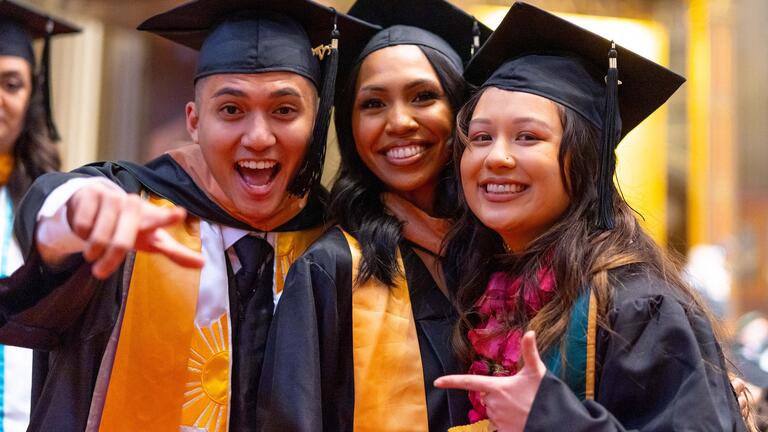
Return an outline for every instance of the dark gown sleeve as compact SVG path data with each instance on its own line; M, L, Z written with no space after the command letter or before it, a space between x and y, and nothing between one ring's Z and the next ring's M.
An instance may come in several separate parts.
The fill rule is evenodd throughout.
M127 173L111 162L82 167L70 173L52 173L41 176L33 184L20 204L16 214L15 234L26 262L0 287L0 343L44 350L50 350L60 345L62 337L76 322L88 305L97 289L105 283L90 276L90 265L83 260L80 254L75 254L54 270L44 264L34 245L34 236L37 215L47 196L55 189L70 179L87 176L97 176L106 177L128 191L137 191L140 185ZM117 271L112 279L121 273Z
M259 389L257 417L260 431L352 431L354 405L351 314L347 313L351 306L351 279L352 261L347 243L340 231L334 228L317 241L290 269L270 330Z
M81 177L104 177L114 182L128 192L137 192L142 187L137 179L130 173L115 163L109 162L104 162L84 166L67 173L56 172L46 174L37 178L25 195L17 210L14 232L24 257L28 257L32 250L37 215L47 197L55 189L71 179Z
M608 314L610 329L598 331L598 370L595 401L580 401L561 380L547 372L539 388L525 427L526 432L559 430L566 423L569 431L741 431L746 429L740 414L735 396L728 380L722 352L707 317L684 307L685 303L659 280L640 279L618 289L613 309Z
M51 272L40 262L39 254L33 254L29 265L25 265L8 278L0 281L0 344L11 345L34 349L49 350L59 346L63 335L81 315L88 305L94 292L102 282L92 277L89 266L82 265L73 272Z

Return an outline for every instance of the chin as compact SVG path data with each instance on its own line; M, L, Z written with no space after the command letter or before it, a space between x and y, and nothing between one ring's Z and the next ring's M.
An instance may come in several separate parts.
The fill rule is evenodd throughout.
M506 232L514 230L518 225L515 221L510 220L508 213L507 215L489 215L486 217L477 217L485 226L494 231L498 233Z

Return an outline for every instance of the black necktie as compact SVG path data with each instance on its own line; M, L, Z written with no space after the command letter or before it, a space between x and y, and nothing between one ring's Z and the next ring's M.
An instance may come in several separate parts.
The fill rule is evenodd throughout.
M250 300L255 297L259 300L265 300L268 296L270 307L269 315L271 318L273 268L274 264L274 252L272 247L265 239L249 235L246 235L236 242L233 246L242 267L235 275L239 312L245 311ZM244 317L238 314L241 321Z
M230 430L248 431L255 427L256 399L265 346L273 311L273 295L274 251L271 245L263 238L246 235L233 245L242 268L234 275L234 297L230 301L234 314L232 314L233 332L233 353L232 393L230 420Z

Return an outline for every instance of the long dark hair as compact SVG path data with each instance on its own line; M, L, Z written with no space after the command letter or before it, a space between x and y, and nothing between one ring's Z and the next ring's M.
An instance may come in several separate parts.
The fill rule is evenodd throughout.
M335 123L341 157L341 164L339 176L331 191L330 211L336 222L346 231L355 237L361 245L362 255L359 281L363 282L373 277L391 286L399 271L396 259L396 250L402 238L402 223L394 217L386 213L380 196L386 189L384 184L366 167L357 152L352 131L352 113L355 97L355 88L361 65L357 64L350 74L350 79L336 104ZM467 86L461 75L443 54L429 47L419 46L434 70L451 107L454 116L467 97ZM436 197L435 208L438 216L447 217L454 213L456 200L455 177L452 163L447 163L440 175Z
M60 169L61 162L57 146L54 141L49 138L46 116L47 116L43 103L43 96L39 78L33 77L32 84L32 92L21 132L15 142L12 150L14 158L14 165L13 170L8 180L8 189L15 208L34 180L42 174Z
M460 317L454 337L454 344L460 356L468 362L473 359L466 332L479 323L474 307L485 290L492 271L504 271L513 277L522 277L521 290L530 290L531 294L519 295L520 301L537 291L537 272L545 265L552 269L556 283L555 296L529 321L523 306L518 308L519 313L512 312L506 325L536 330L539 349L543 351L562 341L574 302L587 286L592 288L598 304L599 324L606 328L604 318L612 298L612 282L622 270L631 269L660 277L682 294L682 298L689 300L685 306L710 316L705 307L681 277L679 263L663 252L641 227L633 211L613 185L613 207L615 214L615 228L607 231L597 229L597 186L595 181L599 168L598 140L600 136L598 129L569 108L558 105L563 132L558 157L561 177L571 201L569 207L553 226L530 244L526 250L518 253L507 253L500 235L483 225L471 211L460 193L459 214L449 238L448 259L461 263L465 271L459 276L457 298ZM454 162L457 167L468 142L467 134L469 121L482 94L482 90L470 99L457 116Z

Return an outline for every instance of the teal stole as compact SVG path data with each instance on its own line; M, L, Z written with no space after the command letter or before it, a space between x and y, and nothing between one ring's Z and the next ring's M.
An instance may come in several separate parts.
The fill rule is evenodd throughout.
M559 343L548 349L542 356L543 361L550 372L564 381L580 400L594 399L595 379L595 358L597 319L596 301L590 289L588 289L578 297L571 311L571 317L566 331L564 351ZM565 360L561 357L565 354Z

